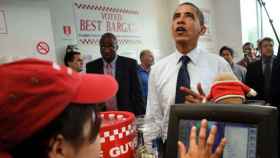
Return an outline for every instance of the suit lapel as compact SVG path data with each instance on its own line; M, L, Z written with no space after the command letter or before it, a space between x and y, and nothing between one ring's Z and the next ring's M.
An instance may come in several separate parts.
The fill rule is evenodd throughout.
M257 70L259 70L260 76L264 77L263 72L262 60L263 59L259 60L259 64L258 65ZM256 70L256 72L257 72L257 71Z
M120 81L120 78L121 74L120 76L121 71L119 70L123 69L120 67L122 67L121 63L122 65L121 61L121 57L119 55L116 61L116 65L115 69L116 67L115 73L115 77L118 82Z
M104 74L104 63L102 59L102 57L98 62L100 63L96 65L98 65L97 71L99 72L97 73Z

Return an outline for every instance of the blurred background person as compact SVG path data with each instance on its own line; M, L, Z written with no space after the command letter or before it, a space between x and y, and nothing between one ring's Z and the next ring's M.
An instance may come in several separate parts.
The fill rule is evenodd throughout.
M246 84L257 91L257 96L249 99L264 100L268 103L272 102L271 101L271 80L273 64L276 57L273 55L273 51L274 43L273 39L268 37L266 37L259 41L259 47L261 55L261 59L255 62L249 64L247 68L246 80Z
M117 81L119 85L119 89L116 95L107 101L106 102L106 110L113 110L128 111L132 112L136 115L143 115L145 112L145 107L144 102L141 95L141 89L137 72L137 61L133 59L126 57L118 55L117 52L119 47L117 38L113 33L107 32L102 35L100 41L99 41L101 57L86 64L86 72L89 73L107 74L113 76Z
M246 72L246 68L243 67L233 62L235 61L233 61L234 55L234 50L231 48L227 46L223 46L220 50L219 55L220 53L220 56L224 58L230 65L232 69L232 70L237 78L241 81L244 82L245 80Z
M77 72L81 72L83 69L83 60L81 56L81 53L77 51L75 51L73 47L69 45L66 49L66 53L64 57L64 62L65 66L66 66Z
M237 64L242 66L246 68L247 68L248 64L253 62L257 60L256 53L256 49L254 47L253 43L249 42L247 42L243 45L242 49L243 47L244 58L238 62L237 63Z
M140 65L139 65L137 70L140 83L142 92L142 96L144 101L145 106L147 101L148 85L148 80L151 67L154 63L154 58L153 54L150 50L146 49L147 50L142 50L140 53Z

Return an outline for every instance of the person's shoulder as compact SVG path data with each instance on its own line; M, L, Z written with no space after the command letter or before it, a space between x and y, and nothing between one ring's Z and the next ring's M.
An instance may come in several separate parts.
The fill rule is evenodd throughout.
M119 55L117 60L124 61L131 63L137 63L137 61L135 59L123 56L121 56Z
M171 53L171 54L165 57L164 57L155 63L152 67L152 69L160 69L170 64L171 61L174 60L175 53Z
M247 68L247 72L249 69L249 72L252 68L254 72L256 68L257 69L262 63L261 64L261 60L257 60L255 61L254 61L248 64Z
M246 72L246 68L245 68L242 66L236 63L236 64L233 65L238 69L243 72Z
M209 51L205 49L201 48L199 49L201 57L200 58L204 59L210 62L217 62L223 64L227 64L226 60L217 54Z
M87 63L86 66L91 65L95 65L101 62L102 62L102 58L98 58L98 59L93 60Z
M261 64L262 64L262 63L261 59L257 59L259 60L256 60L248 64L248 66L255 66Z
M245 58L243 58L236 63L236 64L240 65L244 63L242 62L245 62Z

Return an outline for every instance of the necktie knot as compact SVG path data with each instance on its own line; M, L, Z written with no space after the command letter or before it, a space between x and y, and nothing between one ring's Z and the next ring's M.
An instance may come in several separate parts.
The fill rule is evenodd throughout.
M110 64L106 64L106 68L109 69L113 68L112 67L112 65Z
M183 62L181 63L185 65L186 65L190 62L190 58L187 56L182 56L179 61Z

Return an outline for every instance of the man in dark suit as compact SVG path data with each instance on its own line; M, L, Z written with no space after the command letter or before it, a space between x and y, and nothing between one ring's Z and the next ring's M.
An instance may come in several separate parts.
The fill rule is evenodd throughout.
M279 54L280 52L278 52L278 55L274 61L274 63L272 71L271 84L272 84L271 91L271 98L272 100L271 105L274 106L278 107L279 109L280 105L280 54Z
M249 99L263 100L267 102L267 103L271 103L272 97L271 93L272 91L271 77L273 72L273 68L276 62L275 57L273 54L273 49L274 43L272 39L267 37L265 38L264 38L259 42L259 46L261 54L261 59L255 62L249 64L247 68L246 80L246 84L257 91L257 96Z
M102 35L99 43L100 45L100 50L102 58L97 59L86 64L86 73L91 73L108 74L114 76L118 82L119 86L119 89L116 96L112 98L105 103L107 110L117 110L128 111L132 112L136 115L141 115L145 113L145 106L141 95L141 91L139 79L137 73L137 61L133 59L117 55L118 46L117 39L115 35L111 33L106 33Z

